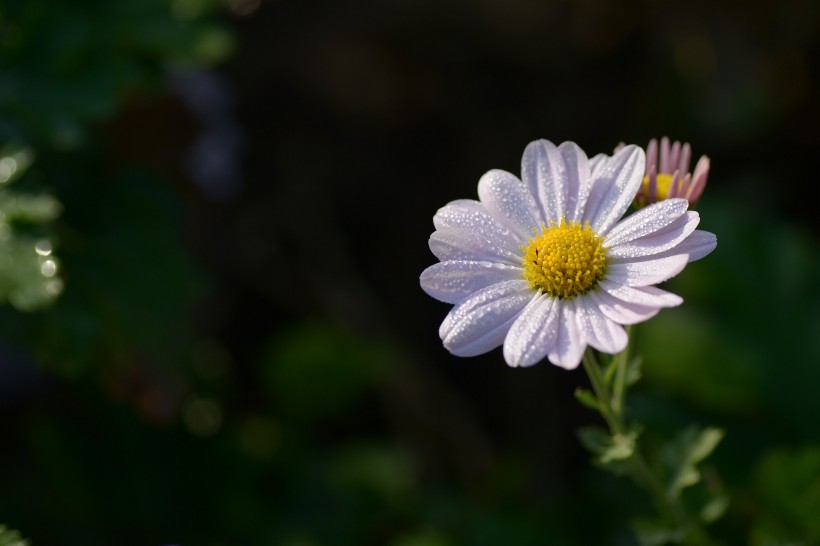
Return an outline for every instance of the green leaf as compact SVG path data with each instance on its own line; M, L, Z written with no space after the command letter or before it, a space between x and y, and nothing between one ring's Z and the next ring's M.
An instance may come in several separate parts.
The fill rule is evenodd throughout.
M574 394L576 398L583 405L589 409L599 412L600 408L599 402L598 400L591 391L579 387L575 389Z
M16 142L12 142L7 144L0 149L0 185L10 184L20 178L27 170L34 160L34 154L31 149Z
M34 224L52 221L60 215L62 207L59 201L50 195L46 194L29 195L0 190L0 218L9 221L20 221Z
M23 311L33 311L51 303L63 288L63 281L58 277L59 263L51 254L51 243L46 239L37 240L26 237L17 237L9 231L6 237L0 236L0 302L6 300L17 309ZM1 229L5 224L0 224Z
M706 523L710 523L715 521L722 517L728 508L729 504L729 497L725 494L718 494L703 506L700 512L700 519Z
M0 525L0 546L28 546L28 541L23 540L19 532L15 530L9 529L5 525Z
M34 151L18 143L10 143L0 148L0 302L7 301L18 310L33 311L51 303L62 290L63 284L58 274L60 267L59 262L52 253L53 245L42 225L53 220L61 213L62 205L53 197L44 193L23 193L7 188L8 185L23 177L33 161Z
M645 518L638 518L633 522L632 526L639 544L642 546L659 546L672 543L681 543L685 535L683 530L670 527L664 523L653 519Z
M711 454L725 434L723 430L712 427L701 430L691 427L687 429L667 447L664 452L666 461L671 471L668 489L670 495L679 496L682 490L698 482L701 476L697 465Z
M611 388L613 379L617 370L618 364L622 357L621 353L611 358L605 367L604 376L604 384L608 387L606 388Z
M585 427L579 430L579 437L583 445L594 454L596 455L596 462L602 465L606 465L614 461L622 461L630 458L634 452L635 444L639 434L639 429L633 429L625 434L611 435L605 430L598 427Z
M627 364L625 379L625 383L627 387L637 383L641 377L642 356L636 356L630 360Z

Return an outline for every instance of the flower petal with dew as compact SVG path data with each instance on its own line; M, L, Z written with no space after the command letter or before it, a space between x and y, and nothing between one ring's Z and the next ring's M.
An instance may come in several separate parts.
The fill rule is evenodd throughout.
M708 178L710 166L710 159L706 156L701 156L696 165L693 173L689 172L691 157L691 148L689 143L682 143L678 141L671 142L667 137L663 137L659 143L655 138L650 141L646 151L646 172L639 192L634 201L639 208L665 199L678 197L686 199L691 207L695 205L704 191Z
M623 326L648 320L662 308L680 305L682 298L654 286L679 273L689 262L703 257L716 248L716 236L696 229L700 215L688 209L688 199L672 197L650 204L625 219L621 219L642 186L646 158L642 149L633 145L620 147L612 156L598 155L591 159L572 141L557 145L544 139L529 144L522 155L522 178L501 170L492 170L481 177L478 187L479 200L456 200L444 206L434 216L434 229L429 246L440 262L427 268L420 276L421 287L432 297L454 305L438 331L446 349L458 356L475 356L503 346L503 356L510 366L531 366L545 359L568 370L577 367L587 346L606 353L619 353L629 343Z

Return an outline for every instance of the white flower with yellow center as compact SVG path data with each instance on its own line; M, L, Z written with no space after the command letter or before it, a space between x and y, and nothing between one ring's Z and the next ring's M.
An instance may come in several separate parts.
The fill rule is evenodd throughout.
M491 170L478 181L479 200L457 200L438 210L433 220L436 230L430 237L429 246L440 262L426 269L420 276L421 287L434 298L455 305L439 328L444 347L457 356L476 356L502 345L505 359L510 366L530 366L546 358L554 364L569 369L577 367L587 346L613 355L625 349L628 341L623 325L641 322L655 315L662 308L680 305L681 297L653 286L678 274L687 263L707 255L716 247L715 235L695 229L700 219L697 212L687 211L688 201L681 198L667 199L648 206L621 220L640 187L644 175L645 153L638 146L624 146L612 156L598 155L590 160L576 144L568 141L558 146L544 139L528 144L522 159L522 179L502 170Z

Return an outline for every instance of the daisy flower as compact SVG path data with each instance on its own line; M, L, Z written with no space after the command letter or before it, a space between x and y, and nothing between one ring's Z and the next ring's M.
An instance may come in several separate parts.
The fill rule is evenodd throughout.
M623 351L628 341L623 325L639 323L657 314L661 308L680 305L681 297L653 286L678 274L687 263L707 255L716 247L715 235L695 229L700 219L697 212L687 211L687 199L673 198L654 203L621 220L641 185L644 173L645 152L635 145L625 146L612 156L599 155L589 159L575 143L566 142L557 147L546 139L530 143L522 156L522 179L502 170L490 170L478 183L479 200L456 200L442 207L432 219L436 229L428 241L433 254L441 261L421 273L420 285L431 297L454 305L438 331L446 349L458 356L476 356L503 345L504 358L510 366L531 366L546 358L554 364L570 370L577 367L587 346L611 354Z
M701 156L695 167L694 173L689 172L691 156L691 148L689 144L676 141L670 144L668 137L662 137L659 147L657 139L651 139L647 148L645 177L636 198L636 205L640 207L659 201L670 198L678 197L687 199L692 207L696 204L703 192L707 182L711 162L707 156Z

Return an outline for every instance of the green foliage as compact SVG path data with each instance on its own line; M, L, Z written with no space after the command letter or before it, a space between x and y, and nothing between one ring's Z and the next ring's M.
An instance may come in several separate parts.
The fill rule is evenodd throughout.
M600 405L598 400L592 392L587 389L579 388L575 388L574 394L577 400L582 404L589 409L597 412L600 411Z
M623 434L612 435L604 429L597 427L585 427L579 430L579 436L582 443L589 451L596 455L595 462L611 471L617 475L624 475L625 469L622 462L632 457L635 449L636 442L640 434L640 429L636 427Z
M88 145L90 124L113 117L127 93L138 89L157 88L164 62L211 63L225 58L232 50L231 39L225 30L200 17L213 9L211 3L158 0L86 0L79 2L53 2L46 0L6 0L0 19L0 111L0 137L24 137L39 147L61 150L77 150Z
M655 519L643 517L644 518L637 518L632 522L632 526L639 544L642 546L661 546L667 544L681 544L684 539L685 533L680 527L672 526L662 521Z
M627 388L638 382L641 377L641 371L642 357L638 355L627 360L624 370L624 387ZM604 380L606 385L611 389L616 378L616 372L618 368L618 362L619 358L612 358L606 366L604 374Z
M697 467L699 463L706 459L714 450L725 434L722 430L712 427L700 430L694 427L689 427L681 433L675 439L664 446L663 451L663 461L668 471L669 477L667 488L669 495L676 497L680 495L683 489L699 482L701 478L701 474Z
M180 367L189 341L185 317L202 282L181 237L181 204L174 188L157 173L121 163L106 145L107 125L125 105L165 91L166 72L171 63L206 65L225 58L231 52L231 37L225 28L211 17L220 4L209 0L147 0L56 2L45 0L13 0L3 3L0 21L0 141L10 141L0 156L0 300L6 299L19 310L35 310L48 305L61 292L57 305L41 316L20 317L0 309L0 324L11 343L31 348L40 361L63 372L77 372L107 366L127 367L146 359ZM56 236L44 230L47 222ZM7 185L16 181L14 192Z
M771 544L817 544L820 540L820 465L820 448L816 446L808 446L797 449L771 449L766 452L755 469L754 483L762 505L754 521L751 536L753 546L763 546Z
M62 208L59 202L49 194L41 192L33 193L19 192L9 187L12 183L25 178L28 171L34 160L34 152L30 148L14 142L0 147L0 302L7 301L17 309L23 311L32 311L50 304L62 290L63 282L59 275L60 264L53 252L54 242L47 226L58 217Z
M0 525L0 546L28 546L29 542L23 540L19 532L8 528L4 525Z

